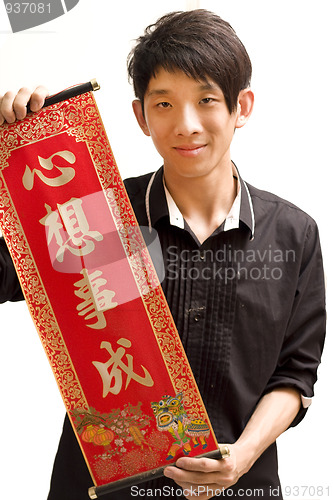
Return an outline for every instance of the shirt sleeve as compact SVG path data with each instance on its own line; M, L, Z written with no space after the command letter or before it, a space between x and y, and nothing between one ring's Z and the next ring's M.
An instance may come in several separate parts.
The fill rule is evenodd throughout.
M23 300L24 298L19 281L17 276L16 271L11 258L4 239L0 236L0 303L3 303L7 301L14 301Z
M324 343L326 322L325 303L325 285L321 251L317 225L311 220L305 233L301 262L299 269L298 280L291 312L276 370L269 381L265 392L269 392L278 387L285 386L298 389L302 398L302 407L292 426L297 425L303 418L314 394L313 387L317 379L317 370L320 363Z

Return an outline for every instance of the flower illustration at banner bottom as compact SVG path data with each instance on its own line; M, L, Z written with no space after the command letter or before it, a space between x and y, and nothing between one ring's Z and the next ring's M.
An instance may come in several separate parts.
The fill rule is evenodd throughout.
M141 409L141 401L135 406L127 403L123 408L114 409L111 413L101 413L92 408L87 409L76 409L72 411L75 421L77 431L83 441L92 445L98 450L103 446L103 452L95 455L94 467L99 476L106 480L110 480L124 473L134 474L144 470L148 465L151 469L158 467L170 445L170 441L168 437L162 434L155 429L151 429L151 423L152 417L144 414Z

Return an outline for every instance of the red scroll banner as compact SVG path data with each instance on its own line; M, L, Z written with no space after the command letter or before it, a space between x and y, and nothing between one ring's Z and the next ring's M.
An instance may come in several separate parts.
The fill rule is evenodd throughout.
M1 227L18 274L29 309L56 378L67 411L95 485L88 491L91 498L162 474L163 468L185 455L219 457L218 446L163 293L121 179L92 93L88 92L43 109L17 124L0 126L0 211Z

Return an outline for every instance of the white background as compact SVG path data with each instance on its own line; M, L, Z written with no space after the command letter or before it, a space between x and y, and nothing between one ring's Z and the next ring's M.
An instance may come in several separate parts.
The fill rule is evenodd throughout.
M245 45L253 62L252 87L256 97L255 110L248 125L235 133L232 156L245 180L257 187L271 191L295 203L315 218L320 228L327 283L328 303L331 297L330 283L331 269L329 249L330 211L328 204L332 199L330 171L332 167L332 54L331 2L327 0L310 1L306 0L201 0L200 6L214 11L230 22ZM53 93L96 76L102 88L95 95L121 174L123 178L155 170L161 165L161 160L137 125L131 110L132 90L127 81L126 58L134 39L142 34L144 28L168 11L186 9L186 1L170 0L166 3L153 0L113 2L109 0L80 0L79 4L66 15L45 25L12 35L2 2L0 6L0 93L42 83ZM41 345L24 303L3 305L0 310L1 342L0 382L1 386L0 426L1 430L1 458L0 481L2 498L45 500L47 495L50 475L64 416L63 404ZM329 357L332 353L332 342L330 337L327 342L313 404L301 425L279 438L280 474L283 486L305 486L324 487L324 498L328 498L326 487L330 486L333 499L332 460L332 440L330 407L332 370ZM295 499L321 498L320 491L300 489Z

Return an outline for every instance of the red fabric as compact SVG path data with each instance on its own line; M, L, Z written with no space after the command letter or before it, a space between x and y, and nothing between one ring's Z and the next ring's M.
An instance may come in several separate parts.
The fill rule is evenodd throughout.
M0 209L1 227L18 273L29 308L54 373L68 413L95 484L100 485L163 466L186 453L195 456L217 449L217 444L175 327L114 160L93 96L89 93L41 110L14 125L6 125L0 129ZM151 403L160 401L164 395L176 396L179 392L188 420L183 420L183 427L189 426L189 420L202 419L210 429L198 444L194 440L188 445L189 435L181 441L181 427L173 432L158 430Z

